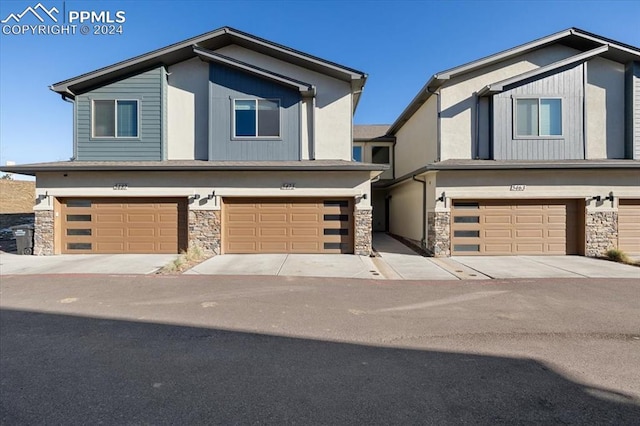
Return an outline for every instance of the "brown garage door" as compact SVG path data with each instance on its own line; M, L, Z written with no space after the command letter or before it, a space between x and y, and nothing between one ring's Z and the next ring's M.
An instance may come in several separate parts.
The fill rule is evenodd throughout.
M353 253L353 202L349 199L266 198L262 199L226 198L223 201L223 231L222 244L224 253Z
M640 199L619 199L618 224L618 244L619 248L628 254L634 255L640 255Z
M110 198L70 198L60 200L61 234L61 253L177 253L186 248L186 232L187 228L186 207L186 199Z
M453 201L451 227L452 255L553 255L576 254L578 250L578 202L571 200L524 200L510 201L496 200L462 201Z

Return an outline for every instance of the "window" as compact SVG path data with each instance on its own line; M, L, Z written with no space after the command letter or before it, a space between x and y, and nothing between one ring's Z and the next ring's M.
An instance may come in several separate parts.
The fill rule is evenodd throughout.
M93 100L93 137L99 138L103 137L130 138L138 138L138 100Z
M363 155L363 147L361 146L353 146L352 155L353 161L358 162L362 162L363 160L362 153Z
M516 106L516 127L515 137L537 137L562 136L562 100L558 98L519 98L515 100Z
M278 100L246 100L236 99L234 102L234 137L280 137L280 109Z
M386 146L373 146L372 149L372 163L377 164L390 164L390 148Z

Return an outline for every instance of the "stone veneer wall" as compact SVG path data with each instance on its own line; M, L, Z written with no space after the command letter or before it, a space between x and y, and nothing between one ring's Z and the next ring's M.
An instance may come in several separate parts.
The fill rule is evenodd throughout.
M372 209L367 209L365 210L355 210L354 212L355 232L354 251L356 255L367 256L371 254L372 250Z
M618 241L618 213L613 211L595 211L586 213L586 256L603 256L607 250L617 247Z
M199 247L205 254L220 254L221 236L221 212L218 210L189 210L189 247Z
M428 212L427 217L428 222L427 233L427 250L433 257L445 257L450 256L451 252L450 241L450 212Z
M54 211L50 210L50 211L35 211L34 236L34 246L33 255L54 255Z

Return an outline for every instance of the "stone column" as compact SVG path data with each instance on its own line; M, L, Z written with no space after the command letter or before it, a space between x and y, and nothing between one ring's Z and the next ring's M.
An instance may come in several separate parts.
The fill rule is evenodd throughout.
M220 254L221 236L221 214L220 210L189 210L189 247L199 247L205 254Z
M54 255L54 211L50 210L46 210L44 211L35 211L34 238L34 246L33 255Z
M447 257L451 255L450 238L450 212L428 212L427 215L428 224L427 229L427 250L433 257Z
M354 252L356 255L367 256L371 254L372 250L372 209L360 209L354 211L355 234L354 243Z
M587 211L586 216L586 250L585 255L593 257L602 256L610 249L617 248L618 240L618 213L615 211Z

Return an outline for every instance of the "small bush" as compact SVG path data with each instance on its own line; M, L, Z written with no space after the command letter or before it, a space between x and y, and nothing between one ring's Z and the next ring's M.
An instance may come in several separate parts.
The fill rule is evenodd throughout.
M198 247L194 246L185 251L181 252L179 256L171 262L160 269L159 273L171 274L172 273L180 273L209 257Z
M631 261L630 260L626 254L621 250L617 249L611 249L606 252L606 257L610 260L622 263L628 263Z

